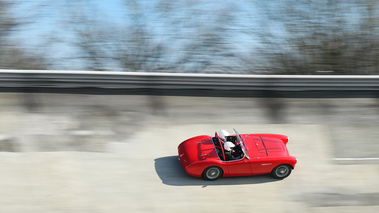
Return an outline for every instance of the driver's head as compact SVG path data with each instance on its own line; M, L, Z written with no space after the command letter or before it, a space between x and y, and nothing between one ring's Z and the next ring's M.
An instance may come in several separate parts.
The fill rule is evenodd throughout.
M224 148L226 151L230 151L236 146L231 142L227 142L225 143L224 144Z
M226 130L222 130L218 132L220 133L218 134L220 139L224 141L226 141L226 137L230 135Z

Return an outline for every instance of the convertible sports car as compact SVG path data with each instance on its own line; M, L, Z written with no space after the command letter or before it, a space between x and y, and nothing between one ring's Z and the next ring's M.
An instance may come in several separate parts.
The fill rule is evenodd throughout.
M294 168L297 161L296 157L290 156L286 145L289 139L287 136L275 134L240 134L234 129L235 134L231 135L224 130L219 131L221 132L216 132L214 137L207 135L197 136L186 140L178 146L178 150L179 160L187 173L192 176L201 177L207 180L215 180L222 177L245 176L267 174L271 173L274 178L281 179L288 177Z

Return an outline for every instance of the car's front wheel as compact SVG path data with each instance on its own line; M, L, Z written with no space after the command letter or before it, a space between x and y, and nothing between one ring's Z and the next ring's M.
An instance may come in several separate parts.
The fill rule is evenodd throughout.
M279 179L283 179L287 177L291 174L292 168L287 164L282 164L278 166L273 169L271 173L272 173L273 177Z
M215 180L221 178L223 174L223 170L219 167L215 166L211 166L204 170L204 171L202 175L203 178L207 180Z

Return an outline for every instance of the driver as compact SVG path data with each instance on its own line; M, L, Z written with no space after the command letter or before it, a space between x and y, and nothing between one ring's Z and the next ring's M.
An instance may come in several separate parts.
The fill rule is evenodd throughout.
M226 161L230 160L234 160L241 159L238 157L240 156L236 157L233 155L239 155L232 149L236 146L231 142L225 142L224 145L225 155L225 159Z

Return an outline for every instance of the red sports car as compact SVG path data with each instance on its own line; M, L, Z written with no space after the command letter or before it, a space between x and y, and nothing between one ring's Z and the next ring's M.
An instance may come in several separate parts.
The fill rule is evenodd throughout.
M178 153L180 161L187 174L197 177L201 177L207 180L215 180L221 177L243 176L267 174L271 173L274 178L281 179L288 177L294 168L297 161L296 157L290 156L286 145L289 139L287 136L275 134L240 134L234 129L235 134L230 135L225 129L215 133L214 137L207 135L197 136L184 141L178 147Z

